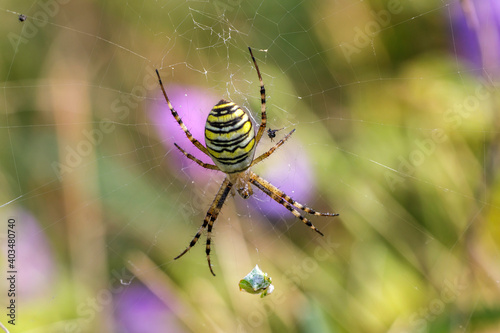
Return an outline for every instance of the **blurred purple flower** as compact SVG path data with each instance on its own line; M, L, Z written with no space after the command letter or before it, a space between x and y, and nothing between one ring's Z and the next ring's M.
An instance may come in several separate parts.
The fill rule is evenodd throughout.
M32 301L42 297L47 298L53 290L51 287L55 284L57 280L55 276L56 272L53 254L48 241L44 233L37 220L28 212L20 209L13 217L15 220L16 244L15 248L16 252L16 261L14 270L18 271L17 278L18 284L17 289L22 291L18 296L24 301Z
M486 76L490 76L496 78L500 77L500 69L498 65L498 59L500 59L500 1L496 0L466 0L453 2L451 9L452 17L452 25L454 40L454 45L458 57L467 62L471 70L476 71L481 75L486 70Z
M121 293L119 299L115 302L116 306L115 312L116 322L119 327L118 332L129 333L184 332L184 331L179 325L175 316L165 304L145 286L141 284L134 284Z
M184 156L174 145L175 142L182 148L204 162L213 164L212 160L197 149L187 138L185 134L177 122L172 115L162 94L160 94L153 105L150 117L156 128L169 154L168 162L175 165L176 168L186 173L188 179L194 178L195 181L206 181L213 175L210 170L206 170ZM210 94L205 90L197 87L189 86L172 86L164 87L173 106L193 136L204 145L204 130L206 119L210 110L220 99Z
M313 179L310 162L304 150L299 157L293 144L299 139L296 133L287 143L259 165L259 170L263 171L261 176L279 188L299 202L308 200L313 186ZM159 95L152 107L151 118L166 148L169 152L168 162L174 164L177 169L182 170L179 175L185 174L187 179L193 179L195 183L193 186L202 186L211 180L214 175L213 171L205 169L188 159L174 146L174 141L182 148L204 162L213 164L210 158L201 153L187 138L182 130L171 114L163 95ZM221 98L215 96L200 88L189 86L170 86L165 88L173 106L194 137L204 145L204 130L206 119L210 110ZM248 204L268 218L274 219L286 216L294 218L289 211L254 187L254 199L246 200L236 199L237 205L244 208ZM256 156L273 146L269 143L269 139L265 133L257 150ZM287 134L285 129L277 132L275 143Z
M306 151L304 150L297 154L297 149L294 145L298 139L294 133L287 143L284 144L259 166L259 175L300 203L307 204L314 189L314 178L311 163ZM272 219L277 219L279 218L292 219L296 218L287 209L259 190L255 188L252 203L265 217ZM286 133L283 131L278 132L277 139L281 139ZM269 140L266 136L261 140Z

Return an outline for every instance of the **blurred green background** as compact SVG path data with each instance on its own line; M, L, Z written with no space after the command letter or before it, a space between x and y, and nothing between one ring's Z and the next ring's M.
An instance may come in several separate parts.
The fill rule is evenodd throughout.
M47 0L24 3L8 0L0 4L0 81L0 207L1 323L12 332L494 332L500 331L500 270L499 95L496 86L499 80L500 10L494 1L326 1L252 2L237 0L148 2ZM171 146L175 129L165 128L151 113L158 106L168 113L153 72L158 67L168 90L181 85L188 96L198 88L217 99L228 98L252 111L255 120L260 121L258 80L246 47L253 47L268 94L268 126L279 130L278 139L295 127L296 133L285 146L256 169L265 179L268 172L290 169L291 196L319 210L341 213L339 218L311 217L311 221L326 235L322 238L272 201L229 197L216 223L212 256L216 278L208 272L204 249L205 235L181 260L174 261L198 229L223 177L189 162L180 166L182 155ZM17 271L16 326L7 323L7 219L16 219ZM238 291L238 282L257 264L274 279L275 293L263 298ZM203 108L182 108L181 115L191 112L201 128L212 105ZM265 136L258 151L267 150L274 144ZM305 161L305 168L293 169ZM186 140L180 146L191 148Z

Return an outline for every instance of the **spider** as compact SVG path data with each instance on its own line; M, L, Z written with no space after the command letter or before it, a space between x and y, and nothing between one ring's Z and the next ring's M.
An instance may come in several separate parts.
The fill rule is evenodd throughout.
M322 232L315 227L308 219L301 215L297 208L309 214L319 216L336 216L340 214L318 212L296 201L276 187L250 170L251 167L267 158L290 138L296 129L294 129L269 150L258 157L254 158L256 148L266 129L266 98L263 80L255 58L250 47L249 52L256 70L260 84L261 108L261 122L256 134L248 113L233 102L222 99L213 107L208 116L205 127L205 146L195 139L172 106L165 90L158 70L156 70L160 86L171 113L188 138L196 148L211 158L214 164L208 164L203 162L187 152L175 143L174 144L185 156L205 169L223 171L226 175L198 231L186 249L173 259L178 259L190 250L197 242L205 228L207 229L206 256L211 274L215 276L210 260L211 238L213 226L230 191L234 194L235 189L243 199L248 199L253 193L252 184L278 203L282 205L305 224L322 236Z

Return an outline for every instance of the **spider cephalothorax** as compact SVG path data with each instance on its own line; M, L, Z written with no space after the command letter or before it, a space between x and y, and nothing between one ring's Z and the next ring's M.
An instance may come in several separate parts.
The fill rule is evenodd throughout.
M293 134L294 130L289 133L268 151L254 159L255 150L264 133L266 126L266 104L264 84L258 66L250 48L248 48L256 70L260 84L261 104L261 123L256 134L253 125L247 112L234 103L223 99L218 102L209 113L205 127L205 141L206 147L194 138L172 106L163 86L158 70L156 71L162 91L173 116L181 127L190 141L202 152L210 157L215 165L204 163L174 143L177 148L188 158L205 168L225 172L226 176L219 189L214 200L207 213L203 223L187 248L179 255L175 259L179 258L196 244L203 230L207 228L206 254L210 271L215 276L210 262L211 236L213 225L230 191L235 189L244 200L253 194L252 184L277 202L285 207L295 216L319 234L323 235L308 219L302 216L296 208L304 211L309 214L320 216L335 216L339 214L318 212L297 202L270 183L251 171L250 167L260 162L269 156L287 140ZM268 136L274 139L276 129Z
M244 199L246 199L250 197L253 193L253 192L250 181L251 174L248 170L237 173L229 174L228 173L228 177L231 184L233 184L233 189L237 191L240 196Z

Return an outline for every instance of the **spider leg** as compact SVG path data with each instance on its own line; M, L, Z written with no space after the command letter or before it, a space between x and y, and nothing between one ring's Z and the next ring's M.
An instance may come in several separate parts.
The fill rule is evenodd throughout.
M249 181L278 203L282 205L289 210L292 214L298 218L305 224L318 233L322 236L324 236L322 232L313 225L308 219L303 216L295 209L283 198L274 192L274 188L269 189L260 183L252 176Z
M254 159L251 165L252 166L260 162L271 155L272 153L288 140L289 137L294 133L295 129L294 129L282 139L274 146L268 151L264 153L258 157Z
M211 234L214 222L217 218L226 198L230 191L233 184L230 182L228 177L226 177L220 187L215 198L210 207L207 213L203 223L194 237L187 248L180 254L173 259L177 259L184 255L191 248L195 245L200 237L203 230L208 226L207 234L206 251L207 259L210 271L215 276L211 266L210 256L211 244Z
M266 110L266 98L265 89L262 77L258 66L255 58L250 47L248 47L250 54L257 72L260 84L261 106L261 123L256 136L256 145L258 144L265 130L267 121Z
M217 166L205 163L195 157L191 154L188 153L175 143L173 144L188 158L192 160L204 168L214 170L218 170L220 171L218 167Z
M282 198L293 206L302 210L309 214L319 216L338 216L338 213L327 213L319 212L315 210L296 201L279 189L261 177L251 171L251 176L259 183L273 192L281 198Z
M318 233L323 236L324 236L322 232L318 229L306 218L299 213L293 206L302 209L307 212L315 215L328 216L335 216L339 214L320 213L315 211L296 202L276 187L270 183L254 173L250 171L250 177L249 181L262 191L269 196L274 200L289 210L292 214L298 218L305 224Z
M174 109L167 95L165 90L159 73L157 69L156 68L156 73L158 77L159 83L164 96L167 102L169 108L173 116L180 126L185 133L188 139L200 150L208 156L210 156L206 147L205 147L196 139L195 139L187 128L178 114Z

